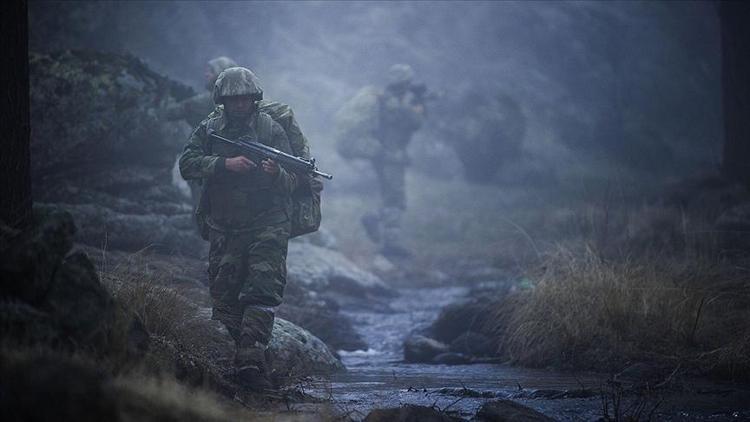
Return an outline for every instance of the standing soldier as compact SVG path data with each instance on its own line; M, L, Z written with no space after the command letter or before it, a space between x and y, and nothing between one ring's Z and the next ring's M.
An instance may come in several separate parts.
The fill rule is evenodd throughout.
M409 162L406 150L413 134L422 126L425 116L425 86L413 83L414 72L410 66L405 64L396 64L391 67L388 74L390 82L383 91L370 87L364 88L337 113L338 151L344 158L359 158L371 161L380 185L382 206L376 211L362 216L362 222L370 238L379 245L380 251L384 256L392 258L402 258L412 255L402 242L401 218L406 208L405 183L405 170Z
M270 358L267 353L274 320L274 309L281 304L286 282L286 264L287 246L290 230L291 195L298 182L297 176L271 160L253 162L233 145L211 142L208 132L213 131L225 137L253 139L288 153L293 153L283 128L267 114L258 110L258 103L262 98L262 90L256 76L247 68L233 67L221 72L215 84L212 98L219 107L195 129L179 161L180 170L184 179L204 179L200 215L204 216L210 243L209 262L210 291L213 303L213 316L226 326L236 345L235 363L238 375L251 389L262 390L272 387L269 376Z
M229 57L221 56L208 61L204 74L207 91L184 100L167 108L165 112L166 119L174 121L183 120L193 128L199 125L219 105L214 103L213 94L214 85L220 73L228 68L236 67L237 63ZM266 100L257 101L258 110L271 116L273 120L280 124L285 131L295 156L306 159L310 158L308 141L303 134L290 106L284 103ZM188 180L194 205L200 201L201 179Z

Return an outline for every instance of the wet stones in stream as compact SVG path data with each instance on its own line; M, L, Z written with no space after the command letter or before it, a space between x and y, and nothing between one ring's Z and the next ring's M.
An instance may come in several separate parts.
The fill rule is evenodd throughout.
M404 343L404 358L406 362L415 363L425 363L432 362L435 357L447 353L449 349L447 345L436 340L420 335L411 335Z

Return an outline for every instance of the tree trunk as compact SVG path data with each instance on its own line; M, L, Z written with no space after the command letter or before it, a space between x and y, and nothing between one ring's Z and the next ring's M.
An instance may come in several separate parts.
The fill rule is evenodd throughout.
M722 75L725 136L722 167L725 174L729 177L750 186L750 4L742 1L721 1L719 6L722 46Z
M2 2L0 6L0 26L2 31L4 60L5 64L0 72L0 88L3 92L0 96L0 130L2 134L2 153L0 153L0 221L13 227L22 228L28 227L31 222L30 136L28 56L28 39L27 0Z

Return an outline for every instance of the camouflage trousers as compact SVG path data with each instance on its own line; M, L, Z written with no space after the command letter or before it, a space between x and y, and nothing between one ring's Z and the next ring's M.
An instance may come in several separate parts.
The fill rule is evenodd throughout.
M209 271L210 292L213 304L213 317L224 324L235 341L238 351L250 348L265 348L270 342L274 319L274 308L281 304L286 283L286 257L290 226L287 222L283 224L260 227L256 230L241 232L222 232L212 229L210 234Z
M405 165L401 163L378 162L374 162L374 169L380 185L382 203L384 208L393 208L403 210L406 208L405 180Z
M402 246L401 224L402 216L406 207L405 182L405 165L398 163L377 162L374 167L380 185L382 205L377 211L365 215L362 220L368 234L373 241L379 244L381 251Z

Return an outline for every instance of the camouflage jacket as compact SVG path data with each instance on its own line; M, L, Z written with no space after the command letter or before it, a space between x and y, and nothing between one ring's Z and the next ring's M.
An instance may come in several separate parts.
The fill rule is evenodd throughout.
M281 166L279 174L274 177L262 171L259 167L247 174L236 173L226 170L224 159L244 154L241 150L234 146L211 140L206 133L208 129L215 130L218 134L233 139L244 137L256 140L285 152L293 153L283 128L265 113L256 112L247 123L241 126L230 125L223 113L223 109L217 109L194 130L179 160L180 171L184 179L200 179L204 180L202 198L196 214L208 216L209 223L224 229L250 228L255 226L279 223L289 218L291 203L291 195L297 185L297 176Z
M337 150L345 158L358 158L405 164L409 161L405 152L413 133L419 129L423 123L424 114L417 112L411 103L412 99L407 96L403 97L397 97L387 92L371 87L366 87L361 90L339 110L336 116Z
M294 155L306 159L310 159L309 144L294 116L292 109L289 105L275 101L263 100L258 103L259 111L267 114L284 129ZM207 116L216 117L223 106L215 106L210 92L206 92L184 100L167 108L165 112L167 120L184 120L193 128L199 125Z

